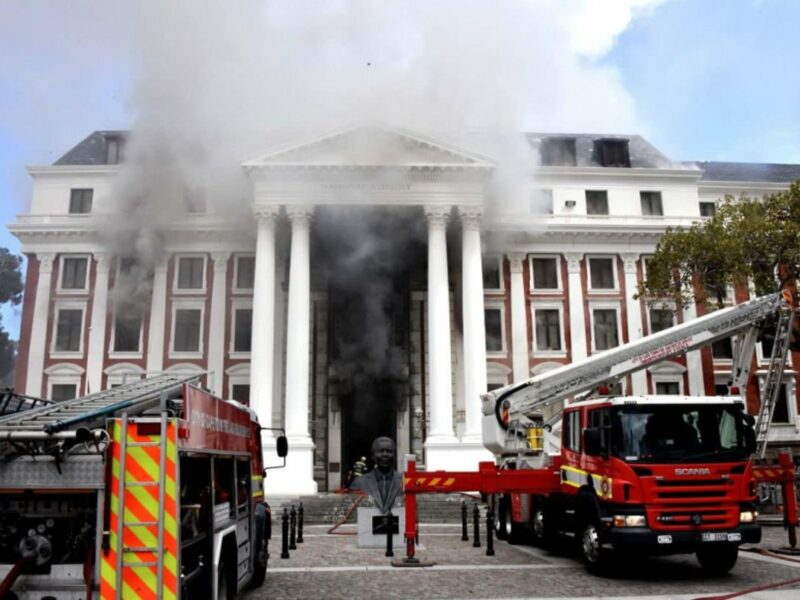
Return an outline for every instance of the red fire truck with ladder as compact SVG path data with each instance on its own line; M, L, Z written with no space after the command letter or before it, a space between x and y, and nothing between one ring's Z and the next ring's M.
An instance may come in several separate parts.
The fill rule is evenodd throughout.
M478 491L490 497L498 535L515 543L528 536L546 546L560 533L575 537L589 572L600 572L608 565L610 549L638 555L695 552L702 566L712 573L727 573L736 563L740 543L759 543L761 535L757 522L756 491L758 481L783 485L786 522L792 547L796 546L797 504L795 493L795 470L790 453L779 453L777 463L764 463L769 429L778 396L796 314L794 298L787 292L763 297L727 308L481 396L483 445L496 456L496 462L481 462L477 472L416 472L415 460L408 460L405 475L407 560L414 561L416 494ZM704 397L670 396L608 396L608 390L628 375L669 358L733 336L734 356L728 396ZM742 396L750 374L754 348L760 335L775 332L758 420L748 414ZM542 409L588 392L586 396L570 404L545 422ZM560 439L549 431L551 425L560 425Z
M198 386L199 375L162 374L62 403L19 402L20 409L0 416L0 598L77 600L90 598L127 599L234 598L243 587L262 584L266 573L271 525L269 509L264 500L264 468L261 444L261 428L253 411L238 403L221 400ZM287 456L286 437L278 437L278 456Z

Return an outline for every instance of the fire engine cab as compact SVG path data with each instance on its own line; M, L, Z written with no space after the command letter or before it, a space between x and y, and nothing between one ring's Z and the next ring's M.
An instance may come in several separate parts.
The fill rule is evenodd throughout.
M271 525L269 508L264 499L264 468L261 445L261 429L254 412L242 405L217 398L197 385L198 376L164 374L65 402L45 404L0 416L0 597L26 599L143 598L234 598L244 587L261 585L266 573ZM278 455L285 458L288 449L285 437L278 437Z

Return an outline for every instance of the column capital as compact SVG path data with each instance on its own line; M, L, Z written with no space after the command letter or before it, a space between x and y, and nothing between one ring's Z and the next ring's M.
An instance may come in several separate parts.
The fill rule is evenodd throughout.
M567 261L568 273L580 273L580 262L583 258L584 254L579 252L569 252L564 255Z
M627 274L636 274L636 262L639 258L639 254L633 253L622 253L621 256L623 261L624 271Z
M511 273L522 273L524 261L526 260L527 256L525 253L509 253L506 255L509 261Z
M268 205L264 206L256 206L252 209L258 225L274 226L280 213L280 206L276 205Z
M451 211L451 206L431 205L425 205L424 210L429 230L444 230L446 226L447 220Z
M227 271L228 261L231 255L230 252L221 251L219 252L212 252L211 257L214 263L214 273Z
M108 272L110 268L111 260L111 255L106 252L94 252L93 257L97 264L96 267L98 272Z
M53 268L53 264L56 256L55 253L37 253L37 259L39 262L39 273L51 273Z
M313 217L314 209L314 205L291 205L286 207L286 212L293 229L297 227L308 227Z
M484 212L482 207L460 206L458 208L458 212L462 222L462 226L464 230L473 230L471 231L479 230Z

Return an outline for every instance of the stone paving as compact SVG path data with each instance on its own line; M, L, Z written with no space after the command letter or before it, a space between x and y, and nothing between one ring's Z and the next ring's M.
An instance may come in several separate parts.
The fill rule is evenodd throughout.
M483 529L480 548L472 548L472 542L461 542L459 526L421 525L419 557L437 563L433 568L393 568L382 550L358 549L353 535L326 535L326 526L306 527L305 540L288 560L281 560L279 545L272 545L269 571L264 587L244 594L245 600L310 598L325 599L419 599L561 597L631 597L644 596L692 598L737 591L757 586L800 577L800 563L790 563L743 551L733 572L725 577L708 578L691 555L642 560L620 565L608 578L588 575L575 552L567 545L554 554L531 546L514 546L495 540L496 556L487 557ZM779 527L764 527L764 548L786 545L785 532ZM761 598L800 598L800 583L755 596ZM402 542L394 545L396 558L405 555ZM353 532L353 525L339 530Z

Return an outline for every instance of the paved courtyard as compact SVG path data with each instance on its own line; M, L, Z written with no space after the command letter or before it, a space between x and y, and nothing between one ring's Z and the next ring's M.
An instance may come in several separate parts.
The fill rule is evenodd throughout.
M408 599L603 597L700 598L721 595L800 577L800 562L794 563L750 552L742 552L735 568L727 577L707 578L692 555L643 560L620 565L610 577L601 578L588 575L578 557L568 546L554 554L531 546L514 546L495 540L496 556L487 557L484 537L480 549L460 540L460 525L421 525L419 557L437 563L429 568L395 568L381 550L357 549L355 535L326 535L327 526L308 526L305 531L305 540L288 560L281 560L279 544L272 545L269 572L264 587L245 594L246 600L299 598L364 600L373 599ZM787 586L748 594L746 598L800 598L800 581ZM776 548L786 544L785 532L779 527L765 527L763 548ZM401 543L396 543L395 554L400 558L405 553ZM338 531L354 532L354 525Z

